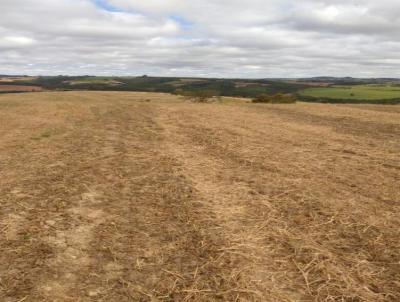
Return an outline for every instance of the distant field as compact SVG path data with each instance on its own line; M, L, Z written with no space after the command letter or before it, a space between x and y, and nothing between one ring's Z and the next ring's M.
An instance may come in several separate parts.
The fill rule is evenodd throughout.
M63 82L70 85L95 84L106 85L112 86L116 86L121 85L124 83L111 79L113 78L99 77L88 77L86 78L77 80L65 81Z
M53 92L0 94L0 302L89 302L98 301L117 302L226 301L307 302L400 302L400 172L400 106L314 104L301 102L283 105L253 104L237 98L223 98L222 102L196 104L170 94L119 92Z
M327 87L333 84L332 82L319 82L305 81L292 80L288 81L285 81L285 83L292 84L299 84L308 86L313 87Z
M0 77L0 83L7 83L18 82L33 81L38 78L36 77Z
M300 95L318 98L345 99L362 100L394 99L400 98L400 87L392 86L368 85L355 85L353 86L339 86L328 88L312 88L306 89L300 92Z
M165 84L171 85L175 87L180 87L189 84L198 83L202 83L206 82L205 80L201 79L190 79L182 78L184 79L173 80L175 81L168 82Z
M40 87L36 86L18 85L0 85L0 92L34 92L41 91L44 90Z

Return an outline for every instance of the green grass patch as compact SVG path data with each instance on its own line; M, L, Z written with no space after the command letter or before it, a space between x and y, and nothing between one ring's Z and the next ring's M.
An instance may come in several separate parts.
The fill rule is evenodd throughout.
M46 139L51 137L55 135L58 135L64 132L63 131L62 129L50 128L48 128L43 130L39 133L31 138L33 139L31 140L37 140Z
M323 88L311 88L303 90L298 94L301 96L314 98L329 99L354 100L362 100L366 101L373 100L381 100L400 99L400 87L396 86L376 85L356 85L352 86L338 86Z

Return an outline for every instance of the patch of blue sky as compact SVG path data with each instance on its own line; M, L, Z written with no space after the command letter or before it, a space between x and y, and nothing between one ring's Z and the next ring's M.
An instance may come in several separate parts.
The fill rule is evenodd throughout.
M170 15L169 17L170 19L175 21L176 22L184 29L189 29L193 26L193 22L179 15Z
M104 10L111 12L125 12L125 11L119 8L112 5L106 0L93 0L94 4L98 7Z

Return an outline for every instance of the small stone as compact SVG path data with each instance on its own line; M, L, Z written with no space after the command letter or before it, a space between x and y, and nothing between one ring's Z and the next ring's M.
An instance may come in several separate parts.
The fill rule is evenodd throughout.
M95 290L92 290L88 292L89 297L95 297L99 295L99 291Z

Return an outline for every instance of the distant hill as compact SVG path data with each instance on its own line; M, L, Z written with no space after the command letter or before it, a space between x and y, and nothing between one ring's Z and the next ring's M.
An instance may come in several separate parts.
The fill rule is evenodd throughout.
M214 95L255 98L261 94L265 94L269 95L278 93L291 94L297 94L307 88L329 87L337 85L393 84L400 85L400 79L390 78L363 78L323 76L304 78L256 79L234 79L212 78L176 77L156 77L147 75L134 77L130 76L120 77L88 76L90 75L78 76L43 76L35 77L8 75L0 76L7 85L32 85L40 87L47 90L89 90L112 91L133 91L156 92L172 93L181 94L182 92L205 91L203 90L212 91Z

